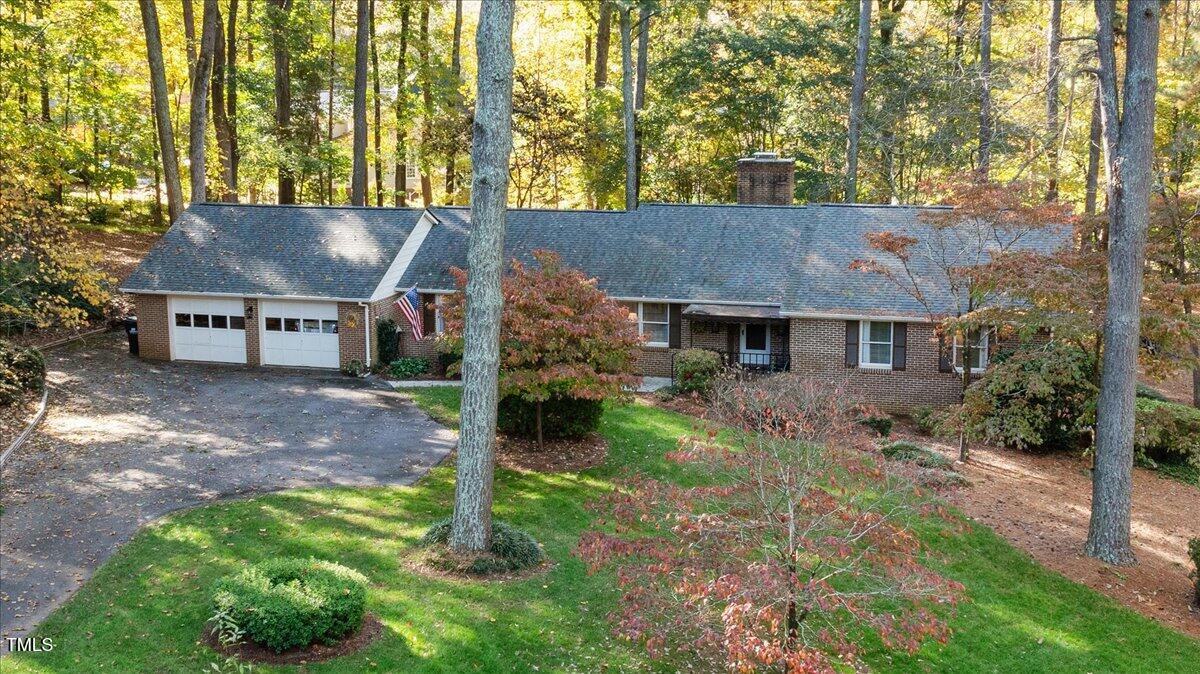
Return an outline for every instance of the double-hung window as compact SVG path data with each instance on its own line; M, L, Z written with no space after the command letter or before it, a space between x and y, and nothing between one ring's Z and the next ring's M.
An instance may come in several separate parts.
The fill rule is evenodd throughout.
M987 330L973 330L968 333L971 346L971 356L970 360L972 372L982 372L986 369L988 362L988 353L989 335ZM961 373L963 369L963 359L965 355L965 349L961 332L955 335L952 351L953 362L955 370Z
M860 367L867 368L888 369L892 368L893 340L893 323L885 321L860 321Z
M669 319L669 305L665 303L643 302L627 302L623 304L629 309L630 319L637 323L639 333L645 337L645 346L660 347L667 347L669 343L670 324Z

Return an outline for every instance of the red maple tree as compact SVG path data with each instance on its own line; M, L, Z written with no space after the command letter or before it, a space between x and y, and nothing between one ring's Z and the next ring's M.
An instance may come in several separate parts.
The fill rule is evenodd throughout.
M860 411L840 386L787 373L753 384L724 382L715 390L714 417L737 429L737 442L720 442L715 425L683 438L668 460L698 467L713 479L695 487L641 477L631 479L596 506L603 514L597 528L582 535L577 551L593 572L614 565L623 597L615 620L617 633L643 644L654 657L686 653L711 665L736 671L783 668L786 672L832 672L842 665L859 665L860 639L872 632L888 647L914 652L926 639L945 641L950 633L943 618L963 589L920 564L922 544L909 526L918 517L938 508L935 500L865 456L865 439L855 421Z

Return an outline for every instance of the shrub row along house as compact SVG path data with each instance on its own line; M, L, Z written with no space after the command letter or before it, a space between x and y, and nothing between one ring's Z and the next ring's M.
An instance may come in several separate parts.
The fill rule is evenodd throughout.
M922 232L921 207L869 205L792 205L794 162L765 153L738 162L738 205L646 204L634 211L510 210L507 223L505 258L530 261L534 250L547 249L594 278L608 295L626 304L646 339L638 362L643 376L671 376L674 353L695 346L716 351L731 365L764 370L790 370L848 380L854 391L883 408L899 411L921 404L945 404L957 401L961 360L956 345L939 339L926 306L880 276L849 269L853 260L873 257L865 235L885 231ZM373 362L374 322L389 317L403 328L401 355L434 357L438 298L457 290L449 268L466 266L471 211L461 207L414 209L211 204L195 204L183 214L121 288L136 300L142 356L146 358L329 368ZM414 285L422 297L426 338L416 341L394 302ZM1068 239L1064 231L1052 230L1022 244L1048 253ZM986 340L972 366L985 368L991 348Z

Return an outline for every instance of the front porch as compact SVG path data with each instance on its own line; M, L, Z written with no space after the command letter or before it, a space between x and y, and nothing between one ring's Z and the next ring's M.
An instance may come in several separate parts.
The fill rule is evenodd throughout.
M791 367L788 320L780 316L778 307L710 304L689 304L682 310L682 317L688 328L684 332L686 338L681 345L685 348L702 348L718 353L726 367L757 373L770 373L786 371Z

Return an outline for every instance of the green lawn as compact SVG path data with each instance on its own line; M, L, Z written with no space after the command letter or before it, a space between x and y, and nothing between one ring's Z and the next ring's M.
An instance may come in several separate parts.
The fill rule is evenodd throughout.
M601 428L612 444L607 465L578 475L543 475L498 471L496 486L496 514L535 534L557 565L548 574L519 582L477 583L432 580L406 572L399 559L427 524L449 513L453 494L453 468L440 466L413 488L300 490L184 511L146 530L116 554L76 596L47 620L38 633L56 639L53 652L5 658L3 672L145 671L197 672L219 658L196 642L208 613L207 590L213 580L241 563L278 555L309 555L338 560L367 574L372 584L368 605L386 624L386 636L363 652L303 670L315 672L526 672L586 672L655 669L636 647L612 638L605 617L616 601L611 574L589 577L571 551L590 518L581 505L608 488L624 466L685 483L701 478L661 458L690 427L690 419L639 404L607 410ZM868 660L877 671L1041 672L1192 671L1200 658L1200 644L1143 618L1092 591L1045 570L984 528L974 526L966 535L948 536L945 527L929 522L924 534L937 547L938 563L948 575L967 584L970 597L952 623L956 633L946 646L928 645L916 658L869 650ZM429 413L452 422L457 412L458 389L422 389L412 394Z

